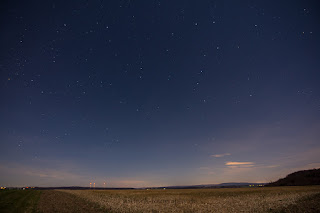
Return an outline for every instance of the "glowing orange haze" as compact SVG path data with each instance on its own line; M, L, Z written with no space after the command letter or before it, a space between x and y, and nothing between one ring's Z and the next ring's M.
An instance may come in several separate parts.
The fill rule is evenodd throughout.
M255 163L251 162L226 162L225 166L226 165L230 166L235 165L252 165Z

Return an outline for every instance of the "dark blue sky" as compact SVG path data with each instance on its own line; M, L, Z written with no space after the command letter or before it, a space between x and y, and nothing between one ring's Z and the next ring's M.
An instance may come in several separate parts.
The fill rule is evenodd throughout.
M3 1L0 5L0 99L0 157L0 185L38 185L45 186L76 185L87 186L89 182L95 182L100 187L104 181L109 186L152 186L161 185L215 183L231 181L270 181L294 170L319 167L320 143L320 35L320 4L316 1L210 1L139 1L131 0L109 1L78 1Z

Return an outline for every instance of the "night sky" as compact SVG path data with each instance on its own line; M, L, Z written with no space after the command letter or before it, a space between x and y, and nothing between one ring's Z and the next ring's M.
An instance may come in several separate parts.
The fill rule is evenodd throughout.
M0 185L11 186L89 186L89 182L95 182L97 186L137 187L233 182L269 182L293 171L320 167L320 3L316 1L302 1L205 0L201 1L169 0L55 1L25 1L5 0L0 3L0 169Z

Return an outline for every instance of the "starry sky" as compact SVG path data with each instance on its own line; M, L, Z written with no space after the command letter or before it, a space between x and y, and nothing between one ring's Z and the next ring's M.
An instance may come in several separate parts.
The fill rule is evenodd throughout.
M111 0L30 1L6 0L0 3L0 171L0 185L13 186L89 186L89 182L95 182L96 186L135 187L217 183L226 182L269 182L296 170L320 167L320 35L320 5L319 1L203 0Z

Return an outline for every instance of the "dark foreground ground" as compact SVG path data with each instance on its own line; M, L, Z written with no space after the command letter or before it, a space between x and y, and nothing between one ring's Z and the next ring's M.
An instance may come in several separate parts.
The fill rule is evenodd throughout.
M310 196L304 197L306 198L299 199L297 203L289 205L289 206L281 208L277 211L273 211L276 212L296 213L305 212L311 212L313 213L320 212L320 193L317 193L317 194Z
M0 194L0 212L12 213L16 212L17 213L23 212L28 213L42 213L40 212L49 213L53 212L57 213L59 212L82 213L89 212L87 213L96 212L106 212L101 209L97 204L90 202L71 194L59 191L51 190L46 190L42 191L38 190L9 190L5 191L3 190Z
M186 189L172 190L95 190L0 190L0 212L27 212L43 213L50 212L74 212L78 213L103 212L291 212L295 213L300 212L320 212L320 186L306 186L302 187L281 187L226 189L196 189L190 190Z

